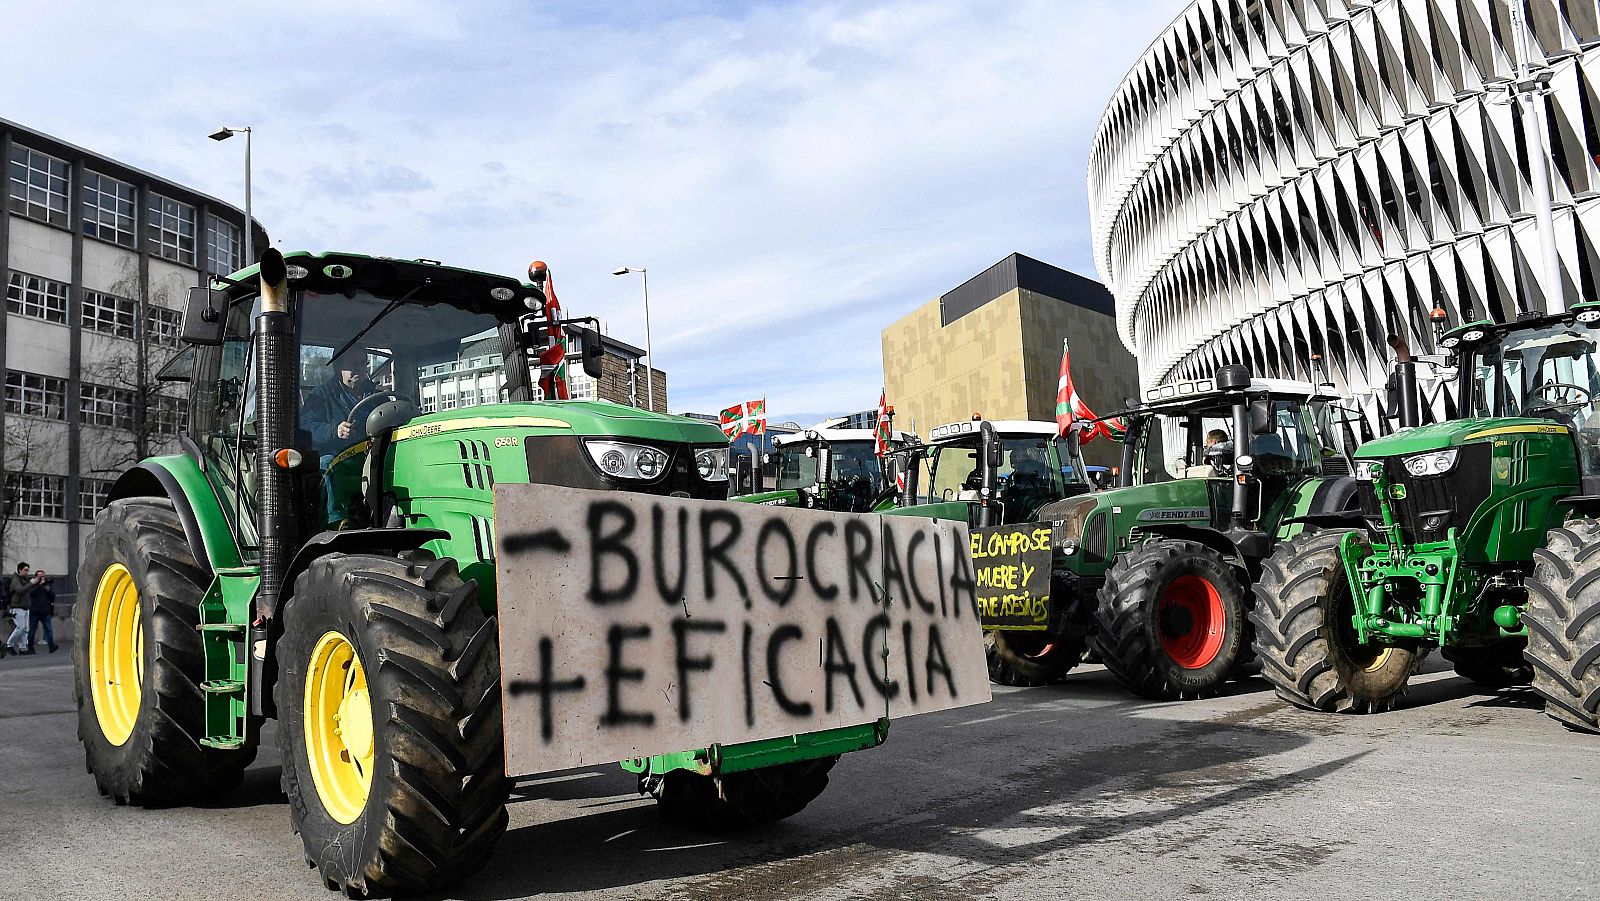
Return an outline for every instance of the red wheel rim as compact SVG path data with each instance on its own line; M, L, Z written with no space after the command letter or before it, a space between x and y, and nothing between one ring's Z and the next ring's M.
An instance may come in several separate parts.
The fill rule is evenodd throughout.
M1156 610L1157 630L1163 649L1174 662L1187 669L1200 669L1215 660L1222 647L1225 624L1225 615L1219 590L1208 579L1194 575L1183 575L1169 583L1161 597Z

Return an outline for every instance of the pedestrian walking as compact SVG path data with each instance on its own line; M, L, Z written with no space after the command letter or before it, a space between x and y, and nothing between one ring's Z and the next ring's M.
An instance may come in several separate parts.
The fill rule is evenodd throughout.
M53 653L58 650L53 631L53 616L54 594L51 581L42 568L35 571L29 592L28 616L29 620L28 633L29 654L37 647L37 633L41 626L45 642L49 652Z
M27 638L28 624L28 595L31 589L31 566L25 562L19 562L14 573L6 578L3 604L9 612L15 625L9 636L0 646L0 658L7 652L22 653L22 647Z

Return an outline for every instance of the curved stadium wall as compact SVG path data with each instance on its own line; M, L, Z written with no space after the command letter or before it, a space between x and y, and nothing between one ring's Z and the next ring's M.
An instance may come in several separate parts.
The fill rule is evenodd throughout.
M1097 266L1115 295L1118 333L1140 361L1143 385L1209 375L1219 365L1245 361L1260 376L1321 380L1310 359L1320 353L1334 382L1373 418L1384 416L1382 386L1392 357L1386 335L1402 334L1418 354L1433 350L1428 311L1442 305L1453 325L1468 317L1503 320L1544 308L1548 292L1533 215L1528 130L1507 98L1516 60L1507 0L1201 0L1190 5L1150 46L1114 92L1092 143L1088 177ZM1530 63L1550 74L1545 104L1556 237L1567 302L1600 297L1600 17L1593 2L1529 0ZM1429 403L1442 410L1447 400L1435 381Z

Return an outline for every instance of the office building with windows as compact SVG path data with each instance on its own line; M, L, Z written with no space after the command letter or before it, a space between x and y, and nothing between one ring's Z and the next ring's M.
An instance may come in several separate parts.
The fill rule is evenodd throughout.
M491 331L464 339L455 360L427 364L417 374L418 402L423 413L500 402L505 378L499 335ZM635 407L646 407L647 383L642 349L607 336L601 338L604 348L601 378L591 378L582 368L583 338L573 335L568 350L568 383L570 400L604 400ZM657 368L653 374L657 412L666 412L666 374ZM535 399L542 399L542 390L536 385L532 389Z
M58 594L71 592L81 544L115 474L137 460L137 453L170 451L181 423L181 386L157 383L154 374L176 351L188 288L243 265L244 214L232 205L17 124L0 119L0 159L5 160L5 213L0 216L0 271L5 281L5 307L0 319L0 368L4 373L4 403L0 410L0 457L5 471L0 506L0 564L9 572L19 559L58 575ZM253 243L265 248L268 235L256 223Z
M1208 376L1222 364L1245 362L1260 376L1323 380L1315 355L1326 361L1327 376L1375 422L1388 416L1384 386L1394 357L1387 336L1403 337L1416 354L1433 351L1429 311L1442 307L1451 326L1477 317L1504 321L1547 308L1547 297L1594 301L1600 294L1600 16L1595 3L1531 0L1198 0L1159 34L1114 91L1091 145L1088 184L1097 266L1115 296L1117 336L1139 359L1143 384ZM1526 13L1527 57L1549 147L1510 95L1522 51L1511 14L1512 4ZM1549 166L1559 274L1544 266L1536 220L1535 179ZM1429 403L1440 414L1450 406L1441 371L1424 366Z

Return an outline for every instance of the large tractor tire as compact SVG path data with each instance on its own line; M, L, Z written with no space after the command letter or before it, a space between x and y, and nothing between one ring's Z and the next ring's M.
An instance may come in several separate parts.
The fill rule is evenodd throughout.
M1352 621L1353 599L1338 549L1347 529L1307 533L1282 543L1264 563L1261 575L1255 586L1256 603L1252 616L1256 629L1255 648L1262 665L1262 673L1281 698L1299 707L1328 712L1372 713L1391 709L1426 654L1412 647L1358 643Z
M1078 636L1049 635L1039 631L985 631L985 646L989 678L996 684L1018 687L1037 687L1058 682L1083 659L1086 649L1085 638Z
M1215 695L1233 672L1245 650L1244 640L1248 595L1233 567L1217 551L1193 541L1160 539L1145 542L1119 557L1108 572L1095 612L1096 630L1091 642L1106 667L1117 679L1142 697L1169 700L1191 700Z
M204 733L203 646L197 627L207 579L187 540L170 499L145 497L113 501L96 519L77 578L83 590L74 615L75 700L78 713L78 736L85 749L86 765L101 792L120 804L166 805L213 798L235 787L256 753L253 745L227 751L200 745Z
M1529 632L1525 658L1533 667L1532 687L1545 701L1545 713L1568 727L1589 732L1600 732L1600 610L1600 521L1578 519L1548 533L1546 547L1535 551L1535 569L1526 582L1528 602L1521 617Z
M499 657L495 621L478 608L475 582L462 581L452 559L331 554L317 560L299 577L281 615L283 631L276 648L280 671L276 687L283 788L289 800L293 826L303 840L308 865L319 869L325 885L353 896L432 890L467 876L482 866L507 824Z
M683 770L675 770L662 775L649 775L640 777L640 792L654 798L663 817L676 825L707 832L723 833L762 826L779 821L800 812L827 787L829 772L838 760L838 755L715 776L706 776Z
M1525 660L1526 639L1506 639L1484 647L1447 647L1442 649L1441 655L1453 664L1456 673L1482 687L1496 689L1530 684L1533 678L1533 667Z

